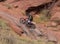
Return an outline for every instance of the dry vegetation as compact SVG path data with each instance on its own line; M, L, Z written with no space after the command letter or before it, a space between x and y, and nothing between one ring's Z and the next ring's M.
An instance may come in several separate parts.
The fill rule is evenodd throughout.
M47 22L50 20L48 19L52 17L50 16L46 17L46 16L48 12L48 10L45 10L41 11L39 15L37 16L39 17L35 16L34 18L34 22L38 23Z

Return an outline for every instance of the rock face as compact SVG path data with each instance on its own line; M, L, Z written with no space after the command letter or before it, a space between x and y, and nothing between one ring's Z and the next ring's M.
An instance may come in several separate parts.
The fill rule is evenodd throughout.
M59 25L60 25L60 10L59 12L60 8L59 11L58 9L56 13L52 13L54 14L51 19L51 20L55 22ZM56 11L56 10L55 9L55 11Z

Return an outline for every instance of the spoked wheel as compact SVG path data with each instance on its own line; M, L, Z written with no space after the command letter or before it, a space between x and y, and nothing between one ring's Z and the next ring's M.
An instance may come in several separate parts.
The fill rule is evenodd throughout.
M26 24L27 27L33 29L37 28L36 27L35 24L31 23Z
M26 20L24 18L20 18L20 23L25 24Z

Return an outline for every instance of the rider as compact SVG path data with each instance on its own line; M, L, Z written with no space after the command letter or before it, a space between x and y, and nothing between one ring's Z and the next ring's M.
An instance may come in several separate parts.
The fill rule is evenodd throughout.
M34 16L30 15L29 14L28 19L31 23L33 21L33 17Z
M29 15L27 19L26 20L26 24L31 24L33 20L33 16Z

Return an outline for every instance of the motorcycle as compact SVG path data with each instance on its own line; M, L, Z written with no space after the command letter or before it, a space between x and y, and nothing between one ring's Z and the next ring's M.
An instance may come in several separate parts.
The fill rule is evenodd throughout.
M29 19L25 18L27 19L21 18L20 19L20 23L25 24L25 26L29 27L27 28L35 29L36 28L35 24L29 21Z

